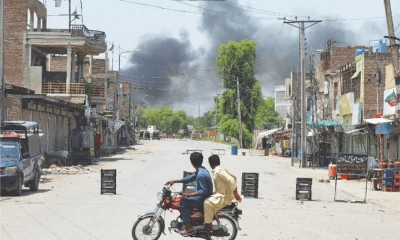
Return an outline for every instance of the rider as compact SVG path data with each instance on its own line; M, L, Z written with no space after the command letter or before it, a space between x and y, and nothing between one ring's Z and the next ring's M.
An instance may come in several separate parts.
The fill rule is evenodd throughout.
M213 192L213 185L211 177L209 173L202 165L203 161L203 157L202 153L197 152L193 152L190 156L190 160L193 166L197 170L194 174L179 180L170 180L169 182L170 184L179 183L188 183L196 180L196 191L192 193L186 192L182 194L182 198L180 203L181 215L183 222L186 226L185 230L179 233L185 236L192 235L194 232L190 219L191 211L194 208L203 209L203 204L205 199L210 196Z
M227 170L221 167L220 166L220 159L218 155L213 155L209 157L209 163L212 170L215 188L215 193L205 200L204 205L204 213L205 231L212 231L212 223L215 213L226 206L231 204L233 199L236 199L239 203L242 200L240 196L237 191L236 181L236 177Z

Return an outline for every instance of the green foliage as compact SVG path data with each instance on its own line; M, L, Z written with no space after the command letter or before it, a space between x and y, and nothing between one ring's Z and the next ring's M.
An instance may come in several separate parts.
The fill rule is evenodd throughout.
M244 145L249 145L252 141L252 132L255 128L256 117L258 108L262 102L262 97L261 86L258 80L254 77L254 73L256 54L256 42L249 40L243 40L239 42L230 41L226 44L222 44L218 49L219 56L217 58L217 68L218 74L222 76L222 80L223 86L228 89L222 94L218 104L220 123L221 128L223 133L228 136L239 138L238 121L237 80L239 81L240 91L241 113L243 140Z
M228 118L225 114L221 120L220 128L223 133L227 136L235 136L235 137L239 135L239 123L237 117L236 119L232 119ZM252 143L252 139L253 137L252 133L247 129L246 125L242 125L242 128L243 142L249 145Z
M188 122L188 118L185 111L181 110L174 112L171 108L165 107L155 108L149 107L144 110L142 117L143 123L141 124L144 128L148 125L155 125L159 130L164 131L168 133L178 133L179 129L184 129L186 133L188 133L187 126Z
M86 82L85 85L85 90L88 97L89 106L91 103L92 95L92 91L94 87L95 89L96 85L95 83L90 83Z
M261 104L257 112L256 117L256 128L259 129L264 129L268 130L281 127L284 123L283 119L279 115L279 113L275 111L275 99L271 97L267 97L269 98L264 99Z
M200 118L200 131L205 131L216 125L216 119L215 110L212 110L207 112L202 116ZM195 132L196 130L196 133L199 128L199 121L198 117L193 117L191 116L186 119L188 119L188 123L189 125L193 125Z

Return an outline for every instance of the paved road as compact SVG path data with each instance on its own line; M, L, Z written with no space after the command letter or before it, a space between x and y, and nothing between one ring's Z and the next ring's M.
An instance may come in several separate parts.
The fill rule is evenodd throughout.
M291 167L281 158L254 156L231 156L229 146L206 142L168 140L143 142L136 151L129 150L123 154L104 159L97 168L116 168L118 172L117 183L117 195L100 195L100 171L84 175L54 175L49 177L53 180L41 185L38 193L32 193L25 189L22 197L2 196L0 200L1 240L20 240L24 239L35 240L99 239L103 240L132 239L130 231L136 217L140 212L154 209L157 202L156 194L167 180L181 177L183 171L192 170L188 156L181 153L189 149L201 149L207 158L213 148L225 148L227 155L222 156L222 164L238 176L240 186L241 172L260 172L259 199L246 198L241 205L244 214L241 220L242 231L240 231L237 239L378 239L392 240L399 239L400 214L389 205L372 203L364 204L338 203L332 201L334 191L332 185L314 180L313 187L313 202L301 202L294 199L296 177L307 177L314 172ZM340 190L338 196L344 199L362 198L362 195L352 195ZM172 240L185 239L177 235L168 233L160 239ZM166 214L167 226L176 215ZM177 184L178 189L182 186Z

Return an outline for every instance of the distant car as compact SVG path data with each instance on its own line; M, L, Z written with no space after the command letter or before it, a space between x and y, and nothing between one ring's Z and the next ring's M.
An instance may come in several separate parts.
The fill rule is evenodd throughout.
M155 140L160 140L160 133L158 132L154 132L153 135L152 139Z
M148 125L147 132L152 133L156 131L157 131L156 126L152 125L150 125L149 127Z

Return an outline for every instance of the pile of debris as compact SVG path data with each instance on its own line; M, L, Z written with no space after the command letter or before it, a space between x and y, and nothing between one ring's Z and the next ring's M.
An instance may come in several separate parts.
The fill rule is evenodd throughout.
M84 167L80 165L67 167L66 166L62 167L59 167L53 164L48 168L44 168L42 169L42 173L43 175L52 174L68 174L72 175L81 174L88 174L92 172L96 172L97 170L89 168L90 167Z

